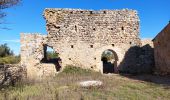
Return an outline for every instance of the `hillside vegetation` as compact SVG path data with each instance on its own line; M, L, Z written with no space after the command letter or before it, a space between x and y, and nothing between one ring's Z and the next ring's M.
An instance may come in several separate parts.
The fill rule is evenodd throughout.
M15 56L13 52L8 46L7 44L1 44L0 47L0 65L9 64L16 64L20 62L20 56Z

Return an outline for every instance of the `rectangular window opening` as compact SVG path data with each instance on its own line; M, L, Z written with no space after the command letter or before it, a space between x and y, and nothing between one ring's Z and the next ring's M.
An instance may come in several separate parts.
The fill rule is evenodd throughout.
M71 44L71 48L74 48L73 44L72 46Z

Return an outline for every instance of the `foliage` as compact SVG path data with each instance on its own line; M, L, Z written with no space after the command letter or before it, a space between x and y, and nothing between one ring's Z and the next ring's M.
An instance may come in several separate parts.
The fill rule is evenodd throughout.
M65 67L63 71L63 73L70 74L74 74L72 73L77 74L88 74L93 72L93 71L86 69L82 69L82 68L70 65L69 65Z
M9 48L7 44L5 43L6 44L1 44L0 47L0 64L14 64L19 63L20 59L20 56L14 56L14 55L13 51Z
M112 52L108 50L104 51L102 54L102 58L107 58L108 61L115 58L114 57L114 56Z
M58 53L53 52L51 51L47 51L47 59L59 58L58 57Z
M13 56L13 51L8 47L6 43L1 45L0 46L0 57L2 57Z
M20 62L20 56L6 56L8 57L4 57L0 58L0 64L16 64Z

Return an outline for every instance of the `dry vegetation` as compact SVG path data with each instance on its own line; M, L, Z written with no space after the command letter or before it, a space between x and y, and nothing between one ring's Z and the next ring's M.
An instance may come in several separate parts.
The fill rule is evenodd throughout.
M146 75L143 77L139 76L139 79L144 79L145 81L138 80L133 78L138 78L138 76L133 76L129 79L126 74L126 76L116 75L117 74L109 75L100 75L102 74L96 72L92 72L88 70L84 70L79 68L73 68L67 67L63 72L59 74L54 78L48 81L47 80L43 82L33 82L33 81L25 83L19 83L14 87L9 87L1 89L0 94L0 99L3 100L156 100L168 100L170 97L170 86L169 82L166 78L160 81L162 81L162 83L156 83L157 76L152 76L150 77ZM103 81L104 85L100 87L83 88L78 85L78 81L79 82L83 80L99 80ZM163 83L164 80L167 82ZM145 82L148 81L150 82Z

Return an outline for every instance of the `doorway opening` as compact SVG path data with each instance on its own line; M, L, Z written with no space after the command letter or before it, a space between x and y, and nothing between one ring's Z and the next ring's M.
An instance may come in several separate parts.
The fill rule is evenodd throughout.
M59 52L58 54L56 51L55 52L53 48L48 46L49 45L43 45L44 55L44 57L41 61L41 63L48 63L55 64L56 70L56 71L60 71L61 67L62 60L61 59L59 56Z
M103 66L103 73L107 74L108 73L113 73L117 71L115 69L117 68L117 64L118 58L116 52L110 49L106 50L102 53L102 55L101 60L103 64L102 68Z

